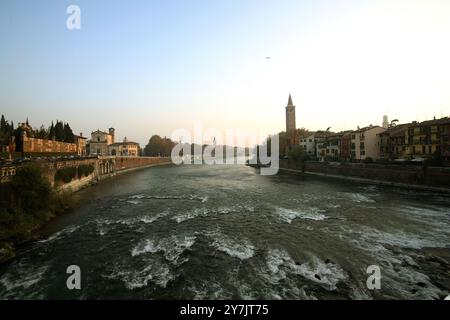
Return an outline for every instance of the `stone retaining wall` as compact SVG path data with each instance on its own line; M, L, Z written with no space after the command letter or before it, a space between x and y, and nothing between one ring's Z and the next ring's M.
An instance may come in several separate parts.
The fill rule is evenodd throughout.
M450 168L446 167L429 167L417 165L395 165L385 164L345 163L334 163L307 161L304 166L304 171L307 172L321 173L325 174L347 176L392 182L418 184L442 187L450 187ZM280 168L300 169L296 166L292 166L285 160L280 160Z

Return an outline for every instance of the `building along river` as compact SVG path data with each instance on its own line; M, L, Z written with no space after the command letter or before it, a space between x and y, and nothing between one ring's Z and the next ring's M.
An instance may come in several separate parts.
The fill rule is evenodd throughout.
M257 169L244 166L214 166L186 165L147 169L116 177L75 193L75 209L50 223L41 234L42 240L25 245L18 250L16 259L0 268L0 298L62 299L312 299L441 299L449 294L450 226L450 195L384 187L305 176L261 176ZM81 269L81 290L67 290L68 265L78 265ZM381 289L372 291L367 288L367 268L373 264L381 269Z

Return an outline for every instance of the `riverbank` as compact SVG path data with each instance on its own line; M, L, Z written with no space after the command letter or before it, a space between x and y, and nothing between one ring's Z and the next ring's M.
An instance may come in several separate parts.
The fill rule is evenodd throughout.
M279 171L286 174L301 175L308 175L332 179L344 180L367 184L401 188L413 190L446 193L450 193L450 167L431 167L376 164L352 163L340 163L336 162L332 163L323 162L307 161L300 165L291 164L286 160L280 160L280 166ZM248 164L249 167L260 168L260 165Z
M24 192L32 195L36 200L46 203L38 209L39 214L33 213L33 207L38 204L34 201L25 211L22 207L20 198L18 205L6 203L6 201L11 201L6 196L2 199L5 204L0 213L0 265L8 262L15 258L15 251L22 245L38 240L40 230L44 228L48 223L65 212L71 209L71 195L76 192L89 187L94 186L101 180L111 179L117 176L136 171L155 167L172 165L172 162L156 162L150 164L125 168L108 174L98 175L94 173L88 176L73 180L65 184L51 187L50 181L47 181L49 175L45 173L37 166L32 167L35 183L28 183L29 176L23 179L23 171L18 173L10 183L1 185L3 193L15 193L11 189L18 190L19 195ZM45 194L36 197L36 192L33 188L40 190L45 189ZM12 200L20 197L17 195L13 195ZM20 180L19 184L16 180Z
M34 232L58 215L67 210L70 206L70 197L64 192L58 193L51 185L41 167L34 164L31 164L20 168L10 181L0 184L0 263L11 260L15 255L15 248L33 239Z
M107 174L99 175L94 173L89 176L80 179L74 180L66 184L60 186L57 190L59 192L67 191L70 192L76 192L85 188L96 185L100 181L104 181L102 180L110 179L116 176L140 170L161 166L168 166L172 165L172 162L162 162L160 163L154 163L146 165L122 169L115 171L113 171Z
M343 180L356 182L364 184L378 185L382 186L395 187L406 189L422 191L428 191L435 192L446 193L450 194L450 188L438 187L431 186L425 185L409 184L389 181L385 181L374 179L361 178L357 177L340 175L329 174L307 171L303 172L300 170L284 168L279 168L280 172L288 174L301 175L305 175L316 176L325 178Z

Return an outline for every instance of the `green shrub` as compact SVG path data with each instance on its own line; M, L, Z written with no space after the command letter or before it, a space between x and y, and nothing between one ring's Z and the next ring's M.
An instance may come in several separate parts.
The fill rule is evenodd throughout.
M57 214L70 207L70 195L64 195L56 193L51 187L47 177L39 166L32 164L19 167L16 175L12 177L11 181L0 184L0 250L3 243L11 243L16 244L30 239L33 235L33 231L41 226Z
M308 155L305 153L304 149L300 146L295 146L289 151L288 156L288 161L289 165L296 169L300 169L303 173L305 169L305 163L308 159Z
M93 173L94 169L94 166L92 165L79 165L78 168L78 178L86 177Z
M70 182L76 177L77 173L77 168L75 167L66 167L57 170L54 178L55 182L61 182L68 183Z
M0 216L0 239L11 238L17 239L26 238L30 230L34 229L46 217L52 212L52 205L56 196L53 191L48 180L43 173L41 167L34 165L28 165L19 168L16 174L11 181L3 184L0 189L0 203L1 205Z

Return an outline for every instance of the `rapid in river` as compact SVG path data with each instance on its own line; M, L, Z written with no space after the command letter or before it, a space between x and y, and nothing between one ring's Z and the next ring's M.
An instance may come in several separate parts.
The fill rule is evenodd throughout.
M234 165L208 166L204 164L150 168L115 177L74 194L74 209L51 222L41 233L41 240L25 245L18 250L16 259L0 268L0 299L10 299L260 299L441 299L449 294L450 226L450 195L376 186L307 176L261 176L256 168ZM81 290L67 290L67 268L75 264L81 269ZM367 288L368 266L379 266L381 273L380 290L371 290Z

